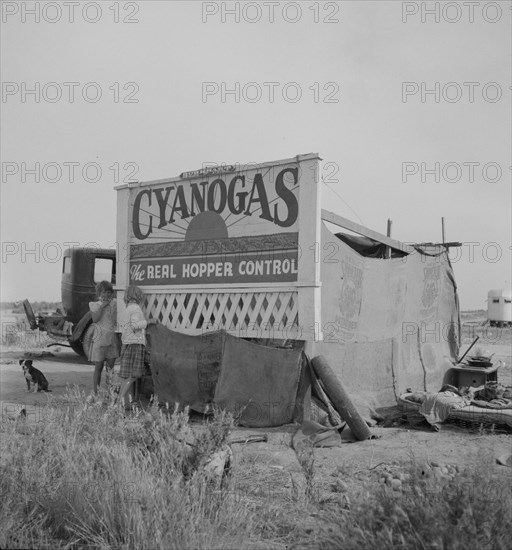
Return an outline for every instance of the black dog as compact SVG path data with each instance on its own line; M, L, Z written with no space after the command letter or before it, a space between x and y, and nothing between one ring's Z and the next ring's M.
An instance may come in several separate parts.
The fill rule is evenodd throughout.
M31 383L34 385L34 393L42 390L49 393L48 382L42 372L36 368L32 366L32 360L19 360L19 363L22 367L26 381L28 389L27 391L30 391Z

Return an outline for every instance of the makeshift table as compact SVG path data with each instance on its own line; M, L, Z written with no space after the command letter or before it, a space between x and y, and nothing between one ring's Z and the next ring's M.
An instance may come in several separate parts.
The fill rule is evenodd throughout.
M476 387L484 385L490 381L497 381L497 372L502 363L499 362L486 368L472 366L463 364L452 367L452 370L455 378L454 385L459 388L464 387Z

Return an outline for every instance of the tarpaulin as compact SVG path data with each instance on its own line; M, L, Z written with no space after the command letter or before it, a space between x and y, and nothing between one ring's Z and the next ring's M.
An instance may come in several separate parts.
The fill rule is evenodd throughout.
M345 385L351 396L362 395L374 406L395 405L399 395L409 388L417 390L436 391L442 385L444 376L457 360L460 341L460 320L456 283L446 248L442 246L416 247L410 254L386 259L367 257L333 234L323 224L322 229L322 249L328 253L320 265L322 286L321 308L323 341L308 343L307 351L310 356L323 355L341 382Z
M177 403L184 406L189 406L199 412L203 412L205 404L213 402L216 385L221 369L223 344L226 334L222 331L196 336L185 335L168 329L162 325L151 325L147 328L151 351L151 368L154 386L154 391L160 402L166 402L173 405Z
M232 412L242 425L253 427L265 427L281 425L293 421L301 369L301 349L282 349L264 346L236 338L221 331L195 336L188 336L168 329L162 325L154 325L147 328L151 351L151 368L155 394L160 402L188 406L199 412L203 412L208 404L215 404Z
M221 372L215 394L215 403L222 408L233 411L240 419L240 424L251 427L265 427L278 426L291 422L293 418L301 368L301 351L294 349L281 349L263 346L227 335L225 343Z

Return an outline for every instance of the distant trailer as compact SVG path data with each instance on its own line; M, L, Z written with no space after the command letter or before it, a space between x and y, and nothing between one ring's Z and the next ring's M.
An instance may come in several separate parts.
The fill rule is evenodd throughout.
M512 290L496 289L488 291L488 319L491 326L497 326L499 327L512 325Z

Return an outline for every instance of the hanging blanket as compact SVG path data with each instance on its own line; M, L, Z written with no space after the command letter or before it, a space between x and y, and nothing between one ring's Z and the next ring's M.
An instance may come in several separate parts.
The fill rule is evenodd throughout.
M204 412L207 404L213 402L215 390L222 364L222 354L224 341L226 334L220 331L196 336L185 335L168 329L162 325L148 326L148 334L151 351L151 368L155 394L161 403L168 403L172 407L178 403L183 407L188 406L199 412Z
M222 362L222 368L215 392L215 403L222 408L232 411L242 425L250 427L264 427L279 426L293 421L301 367L301 350L272 348L245 341L227 335Z

